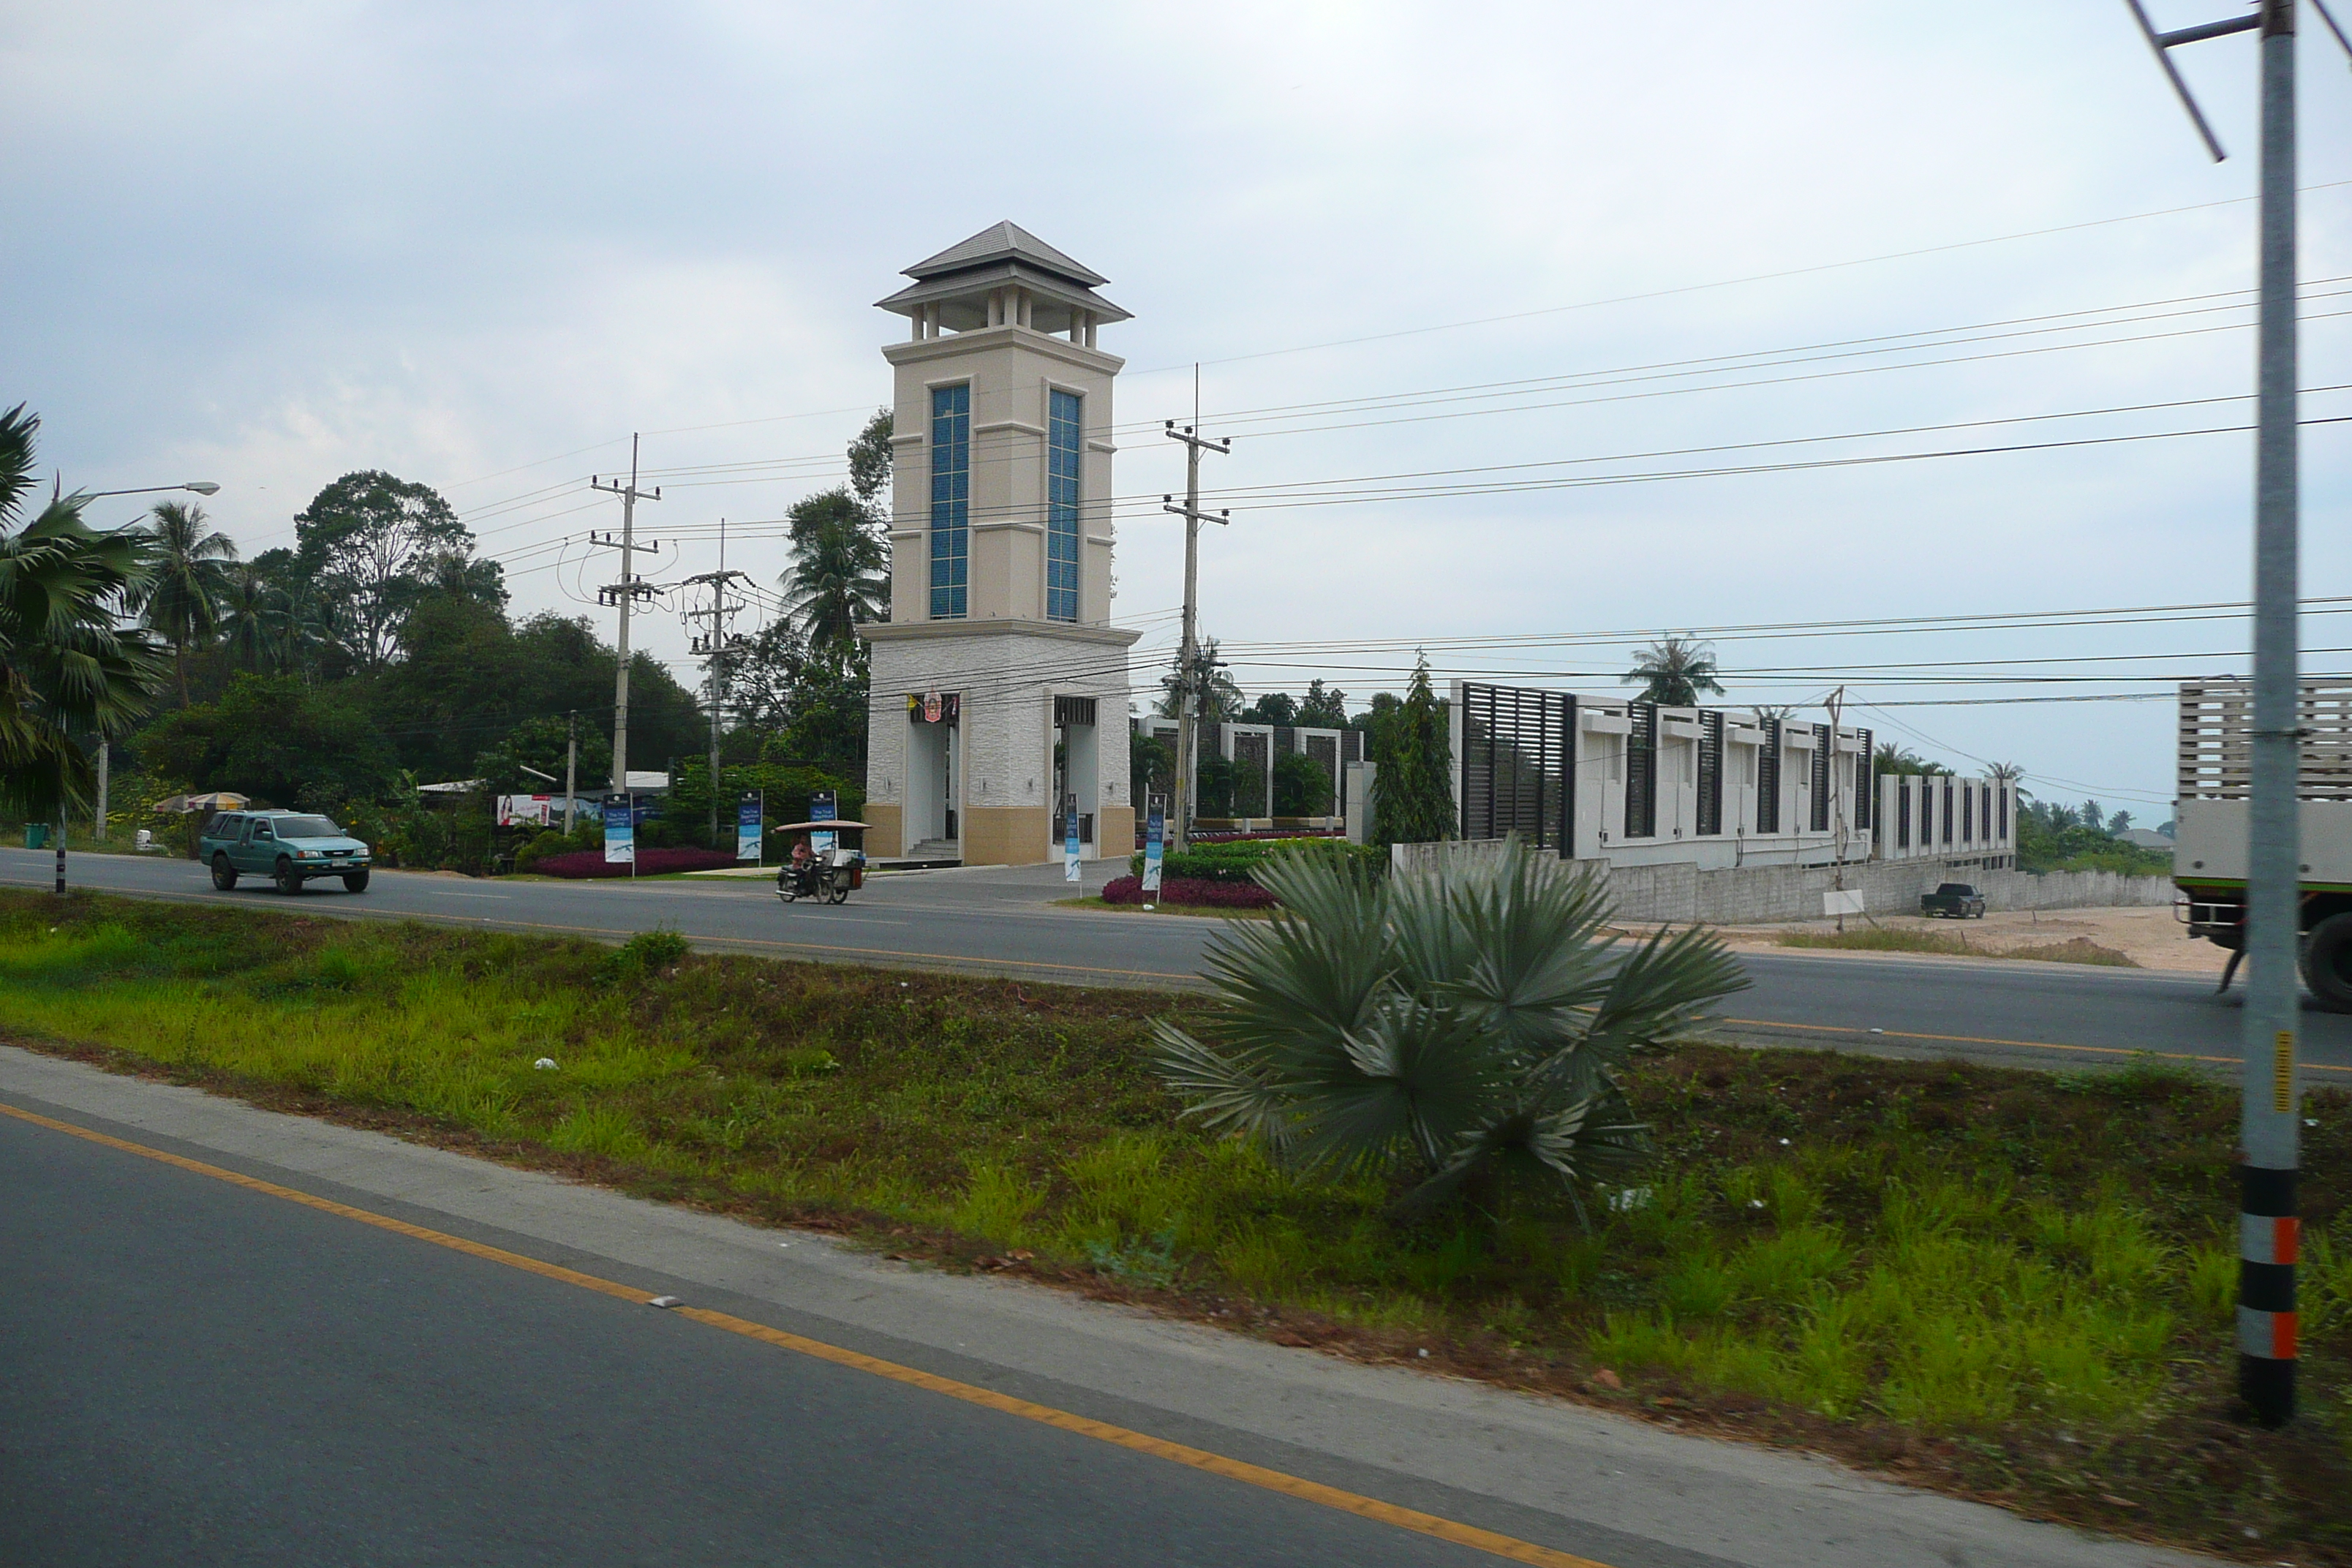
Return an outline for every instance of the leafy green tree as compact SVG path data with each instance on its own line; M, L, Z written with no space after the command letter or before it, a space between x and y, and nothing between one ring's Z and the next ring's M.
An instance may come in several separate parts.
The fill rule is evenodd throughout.
M523 720L495 742L478 752L469 775L482 780L485 794L559 794L565 773L569 732L565 719L543 716ZM580 732L576 787L583 796L600 794L612 775L610 736L585 725Z
M1130 797L1139 812L1146 811L1151 795L1172 795L1174 766L1173 747L1167 740L1138 733L1131 739L1129 750Z
M403 624L419 601L451 570L447 563L470 557L475 541L446 500L432 489L375 469L349 473L321 489L296 518L297 556L302 569L317 585L334 637L361 668L381 669L394 658Z
M797 631L814 649L836 648L863 657L856 624L887 619L889 600L888 553L864 508L848 489L836 488L801 500L787 513L791 568L779 581Z
M2075 814L2075 821L2092 831L2104 834L2106 830L2107 816L2101 804L2095 799L2086 799Z
M117 618L145 586L146 553L133 531L92 531L81 520L79 495L53 500L23 526L15 526L31 488L38 418L21 404L0 416L0 809L33 821L60 816L84 800L92 764L74 735L119 736L146 711L166 675L163 652L148 633L121 628Z
M888 505L885 493L891 482L894 462L894 416L891 408L878 408L846 450L852 491L875 522L887 527Z
M132 742L142 765L147 772L185 780L197 790L233 790L283 807L325 801L376 800L394 788L400 774L394 758L348 684L315 689L289 675L262 676L241 672L232 677L219 701L176 710L138 735Z
M189 701L187 663L191 649L215 640L232 589L231 567L237 547L225 532L208 531L208 520L200 506L168 500L153 506L142 539L148 554L148 577L134 601L146 626L162 637L173 650L176 679L183 705Z
M1717 664L1712 645L1691 638L1670 635L1638 650L1633 668L1622 679L1624 683L1642 682L1644 686L1641 700L1669 706L1696 706L1701 694L1721 695L1724 690L1717 679Z
M1349 725L1344 692L1335 689L1327 689L1324 682L1318 678L1310 681L1306 696L1300 703L1294 721L1297 726L1308 728L1344 729Z
M1301 816L1329 815L1333 808L1333 783L1328 772L1318 760L1303 752L1290 752L1276 759L1273 765L1274 815Z
M1275 857L1256 875L1281 900L1268 922L1234 925L1214 936L1205 971L1220 1004L1199 1037L1166 1021L1155 1026L1155 1065L1193 1117L1256 1142L1278 1161L1313 1173L1370 1172L1403 1177L1401 1208L1418 1211L1474 1195L1499 1215L1512 1186L1528 1184L1567 1194L1582 1213L1581 1192L1599 1176L1628 1170L1650 1156L1647 1129L1633 1118L1622 1078L1632 1051L1689 1036L1711 1005L1748 984L1738 962L1713 934L1695 928L1616 952L1604 885L1512 837L1498 856L1438 874L1399 873L1381 880L1332 856L1295 851Z
M1297 700L1283 692L1269 692L1261 695L1235 717L1242 722L1286 727L1297 724Z
M1434 697L1425 655L1417 660L1406 694L1370 735L1371 760L1377 764L1372 807L1374 840L1382 844L1436 841L1453 837L1454 822L1446 709Z
M870 681L862 649L814 648L788 623L776 621L754 637L730 668L730 692L746 729L761 736L760 754L779 762L819 763L855 770L863 766L866 745Z

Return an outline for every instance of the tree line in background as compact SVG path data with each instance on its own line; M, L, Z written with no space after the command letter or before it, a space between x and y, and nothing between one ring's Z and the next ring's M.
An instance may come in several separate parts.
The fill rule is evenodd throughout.
M167 500L126 528L92 530L81 495L57 495L17 527L32 492L38 417L21 405L0 416L0 816L57 822L91 809L93 761L100 736L113 750L118 826L156 826L144 813L166 795L232 790L269 805L339 814L407 863L477 865L491 854L490 796L554 789L576 733L580 793L593 796L609 783L616 654L587 616L510 616L504 576L445 499L429 487L372 469L339 478L292 519L295 542L246 559L195 504ZM810 497L792 510L783 617L741 642L726 672L729 758L835 787L862 778L866 721L866 657L854 623L887 616L887 552L876 502L890 471L887 410L851 446L852 486ZM665 768L706 748L709 711L657 659L638 651L630 663L632 767ZM420 784L478 780L454 823L420 806ZM700 831L676 813L647 841Z

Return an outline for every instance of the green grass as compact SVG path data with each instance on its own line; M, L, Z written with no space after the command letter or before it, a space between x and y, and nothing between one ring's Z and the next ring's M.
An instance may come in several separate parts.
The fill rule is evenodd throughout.
M1650 1173L1591 1198L1590 1232L1565 1205L1529 1190L1488 1193L1478 1208L1407 1225L1380 1179L1306 1182L1241 1144L1202 1138L1141 1064L1151 1019L1200 1014L1202 1000L689 954L664 932L623 947L80 896L0 893L0 1031L131 1058L272 1103L339 1114L758 1218L823 1225L949 1262L1026 1252L1043 1276L1379 1358L1431 1348L1437 1365L1511 1383L1669 1407L2060 1515L2231 1547L2249 1525L2314 1561L2352 1562L2346 1352L2352 1348L2352 1222L2341 1218L2352 1162L2352 1100L2315 1094L2305 1163L2305 1375L2314 1418L2288 1435L2254 1434L2230 1420L2233 1097L2157 1066L2064 1076L1807 1052L1687 1047L1643 1058L1630 1090L1662 1149Z
M2098 945L2084 936L2063 942L1999 948L1972 942L1962 932L1869 925L1841 932L1790 931L1777 936L1775 945L1790 948L1928 953L1958 956L2084 963L2117 967L2140 967L2128 954Z

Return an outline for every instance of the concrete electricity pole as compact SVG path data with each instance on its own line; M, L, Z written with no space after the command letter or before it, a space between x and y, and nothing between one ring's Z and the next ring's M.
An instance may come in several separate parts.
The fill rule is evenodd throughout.
M2283 1425L2295 1414L2298 1123L2295 1066L2300 923L2298 784L2302 728L2297 616L2299 525L2297 432L2295 0L2261 0L2259 13L2158 34L2137 0L2126 1L2213 159L2226 155L2168 58L2168 48L2252 29L2260 34L2259 291L2254 552L2254 635L2244 948L2249 978L2242 1017L2240 1393L2264 1425ZM2312 3L2349 55L2352 46L2320 0Z
M609 536L593 537L591 542L621 551L620 581L599 591L599 603L619 606L612 792L626 794L628 694L630 657L629 636L632 609L638 598L652 598L655 590L633 575L633 552L639 548L658 551L657 541L640 547L634 542L634 506L638 500L660 500L659 488L645 492L638 488L638 437L633 433L631 474L625 487L617 480L607 482L592 474L592 489L621 496L624 503L624 527L617 544Z
M691 634L690 653L705 659L710 699L709 777L710 792L709 831L714 847L719 844L721 726L728 662L743 640L729 631L730 623L744 607L744 600L728 594L731 582L751 582L745 574L723 569L685 579L681 587L709 586L711 595L709 608L683 612L688 624L705 623L707 630ZM723 564L724 521L721 524L721 560Z
M1173 830L1169 838L1171 848L1181 849L1188 842L1192 822L1192 791L1201 691L1196 689L1199 646L1197 621L1197 560L1199 528L1205 520L1229 525L1230 510L1206 514L1199 509L1200 458L1204 449L1230 455L1231 438L1214 442L1199 435L1199 366L1195 367L1194 422L1179 430L1172 419L1166 422L1166 434L1187 447L1187 489L1184 505L1175 506L1172 496L1163 496L1163 510L1183 517L1186 521L1184 588L1177 690L1180 700L1178 750L1173 784Z

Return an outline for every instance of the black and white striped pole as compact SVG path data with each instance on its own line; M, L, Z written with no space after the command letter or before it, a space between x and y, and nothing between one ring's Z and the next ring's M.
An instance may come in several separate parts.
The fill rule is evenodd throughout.
M2261 140L2252 686L2245 935L2248 983L2242 1017L2241 1276L2237 1317L2240 1392L2259 1422L2281 1426L2295 1415L2298 1114L2295 1043L2300 1002L2299 769L2302 728L2297 616L2299 523L2297 455L2295 0L2261 0L2259 13L2158 34L2137 0L2126 0L2213 158L2225 154L2168 57L2169 47L2248 30L2260 33ZM2349 54L2352 47L2321 0L2311 3Z

